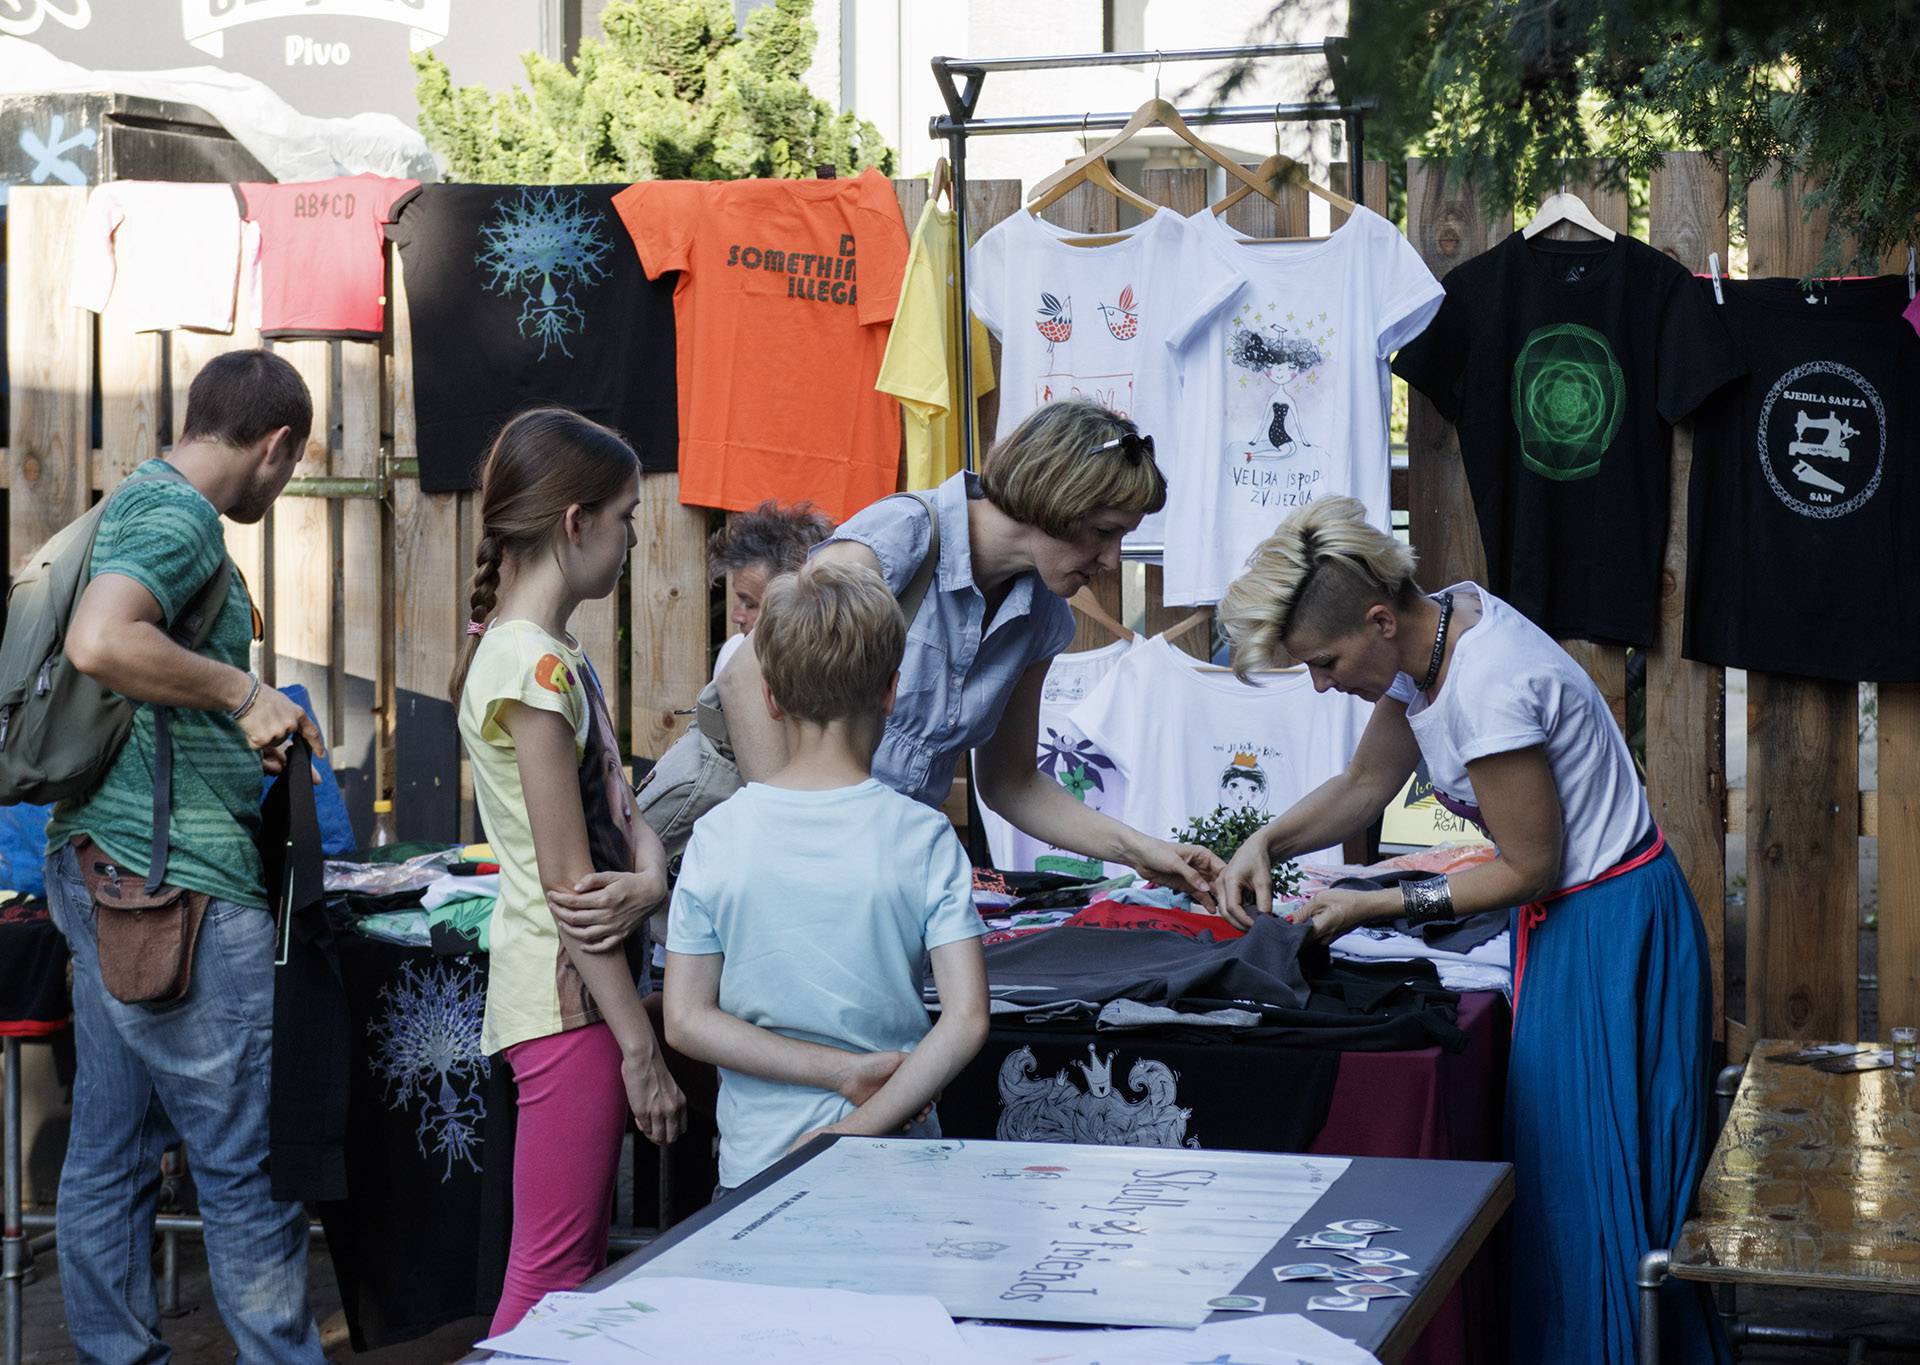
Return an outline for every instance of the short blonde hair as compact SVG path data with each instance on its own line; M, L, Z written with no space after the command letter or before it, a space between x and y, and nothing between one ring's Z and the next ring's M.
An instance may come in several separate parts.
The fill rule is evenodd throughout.
M796 720L818 723L883 714L888 689L903 658L907 624L896 600L881 576L867 566L814 560L773 580L765 594L752 638L763 675L780 709Z
M985 496L1010 517L1060 540L1076 540L1086 532L1088 519L1101 508L1143 513L1159 512L1166 504L1167 482L1151 456L1098 448L1125 435L1141 435L1133 422L1097 403L1082 399L1062 399L1037 408L987 454L981 476Z
M1229 587L1216 612L1232 644L1232 667L1243 679L1252 671L1294 663L1283 642L1299 626L1336 638L1358 627L1368 608L1384 601L1404 610L1419 590L1413 579L1417 560L1412 549L1368 523L1364 504L1350 497L1325 497L1294 512L1250 555L1246 569Z

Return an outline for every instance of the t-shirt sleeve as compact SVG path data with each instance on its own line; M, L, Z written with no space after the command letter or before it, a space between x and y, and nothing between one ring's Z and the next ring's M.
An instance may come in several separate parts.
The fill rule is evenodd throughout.
M723 953L710 906L711 882L709 874L716 854L706 824L696 824L689 840L669 907L666 947L672 952L699 955Z
M972 901L972 879L971 866L964 849L950 824L936 812L926 812L936 818L928 822L932 847L927 850L925 864L929 872L924 944L928 950L984 935L985 927Z
M396 197L388 207L384 232L386 239L403 248L411 244L413 219L407 211L416 207L427 188L416 183L411 187Z
M1379 240L1374 252L1377 310L1376 353L1383 360L1409 343L1430 325L1446 294L1413 246L1393 225L1382 220L1375 225Z
M1473 330L1458 270L1449 273L1444 284L1444 296L1426 329L1400 349L1392 364L1392 371L1429 399L1445 420L1457 423Z
M1009 232L1006 225L1014 220L1010 218L996 225L981 236L967 256L967 292L969 305L976 318L996 337L1005 336L1005 316L998 303L1007 285Z
M1131 651L1117 663L1072 712L1072 724L1102 752L1114 758L1123 775L1131 779L1140 758L1154 747L1149 732L1151 723L1140 703L1140 688L1135 675L1138 669L1133 658L1142 651Z
M98 313L104 311L113 288L116 270L113 237L125 214L118 195L111 185L100 185L90 192L75 241L70 284L70 301L74 306Z
M1173 292L1166 345L1176 351L1240 290L1247 280L1240 270L1204 235L1204 228L1177 225L1178 229L1173 257L1174 270L1157 274L1154 287Z
M586 712L585 679L576 676L575 668L563 656L533 639L516 636L496 664L490 660L485 670L477 667L470 672L468 687L482 687L480 733L486 742L511 749L512 737L500 722L507 707L515 703L560 715L578 733Z
M909 241L891 181L870 170L860 176L863 192L857 204L854 218L859 291L855 317L863 327L889 322L895 317L900 303L909 252Z
M96 537L92 563L93 576L114 573L137 582L153 596L169 626L221 565L226 551L220 520L210 503L185 484L156 480L145 481L116 494L105 512Z
M930 550L931 511L917 497L889 496L874 503L853 516L811 553L836 543L849 542L864 545L875 554L888 585L896 597L901 595Z
M1035 647L1028 664L1050 660L1070 646L1077 629L1077 624L1070 603L1037 586Z
M1712 393L1745 372L1746 368L1727 333L1722 312L1714 303L1709 283L1676 266L1661 318L1657 366L1657 410L1670 426L1690 416Z
M420 187L417 180L385 178L381 181L378 192L373 198L371 205L376 222L384 224L392 222L397 215L397 206Z
M942 297L922 235L916 235L909 257L904 284L875 388L880 392L894 395L923 421L946 412L951 402Z
M1450 737L1462 764L1546 743L1541 704L1526 674L1516 674L1489 681L1482 679L1468 689L1473 703L1456 707L1451 714Z
M692 244L703 186L700 182L656 181L635 184L613 196L612 204L632 239L648 279L657 279L668 272L690 270L692 259Z

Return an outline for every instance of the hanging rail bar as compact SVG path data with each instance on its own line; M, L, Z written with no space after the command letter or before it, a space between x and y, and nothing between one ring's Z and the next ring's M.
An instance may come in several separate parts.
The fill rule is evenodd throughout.
M1134 116L1135 110L1069 116L1035 115L958 119L950 115L935 116L930 122L930 136L944 138L963 129L968 137L1000 134L1099 131L1122 128ZM1349 104L1320 102L1180 108L1180 117L1189 124L1240 124L1343 119L1373 111L1378 103L1369 97Z
M934 66L966 74L977 73L1063 69L1088 66L1143 65L1167 62L1235 60L1277 56L1325 55L1329 42L1338 44L1339 38L1321 41L1243 46L1091 53L1036 57L958 58L935 57Z

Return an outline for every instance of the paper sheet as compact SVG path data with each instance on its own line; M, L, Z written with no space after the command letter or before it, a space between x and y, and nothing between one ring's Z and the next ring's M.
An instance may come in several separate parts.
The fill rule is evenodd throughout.
M946 1140L846 1139L637 1268L629 1286L661 1275L936 1297L952 1317L1196 1328L1210 1313L1206 1300L1230 1293L1347 1168L1345 1159L1288 1155Z
M672 1278L630 1280L592 1294L550 1295L516 1327L479 1345L523 1358L591 1365L607 1362L700 1362L704 1365L979 1365L979 1357L963 1345L951 1320L936 1301L924 1296L882 1296Z
M1174 1361L1210 1362L1225 1359L1236 1365L1377 1365L1377 1358L1366 1350L1297 1314L1252 1317L1203 1326L1190 1332L1175 1330L1138 1330L1090 1331L1000 1327L963 1323L957 1329L962 1341L983 1360L1005 1365L1162 1365Z

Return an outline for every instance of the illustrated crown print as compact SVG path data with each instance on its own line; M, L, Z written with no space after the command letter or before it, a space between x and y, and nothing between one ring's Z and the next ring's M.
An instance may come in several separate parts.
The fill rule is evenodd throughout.
M1232 766L1237 768L1254 769L1258 767L1257 756L1250 752L1236 752L1232 761Z

